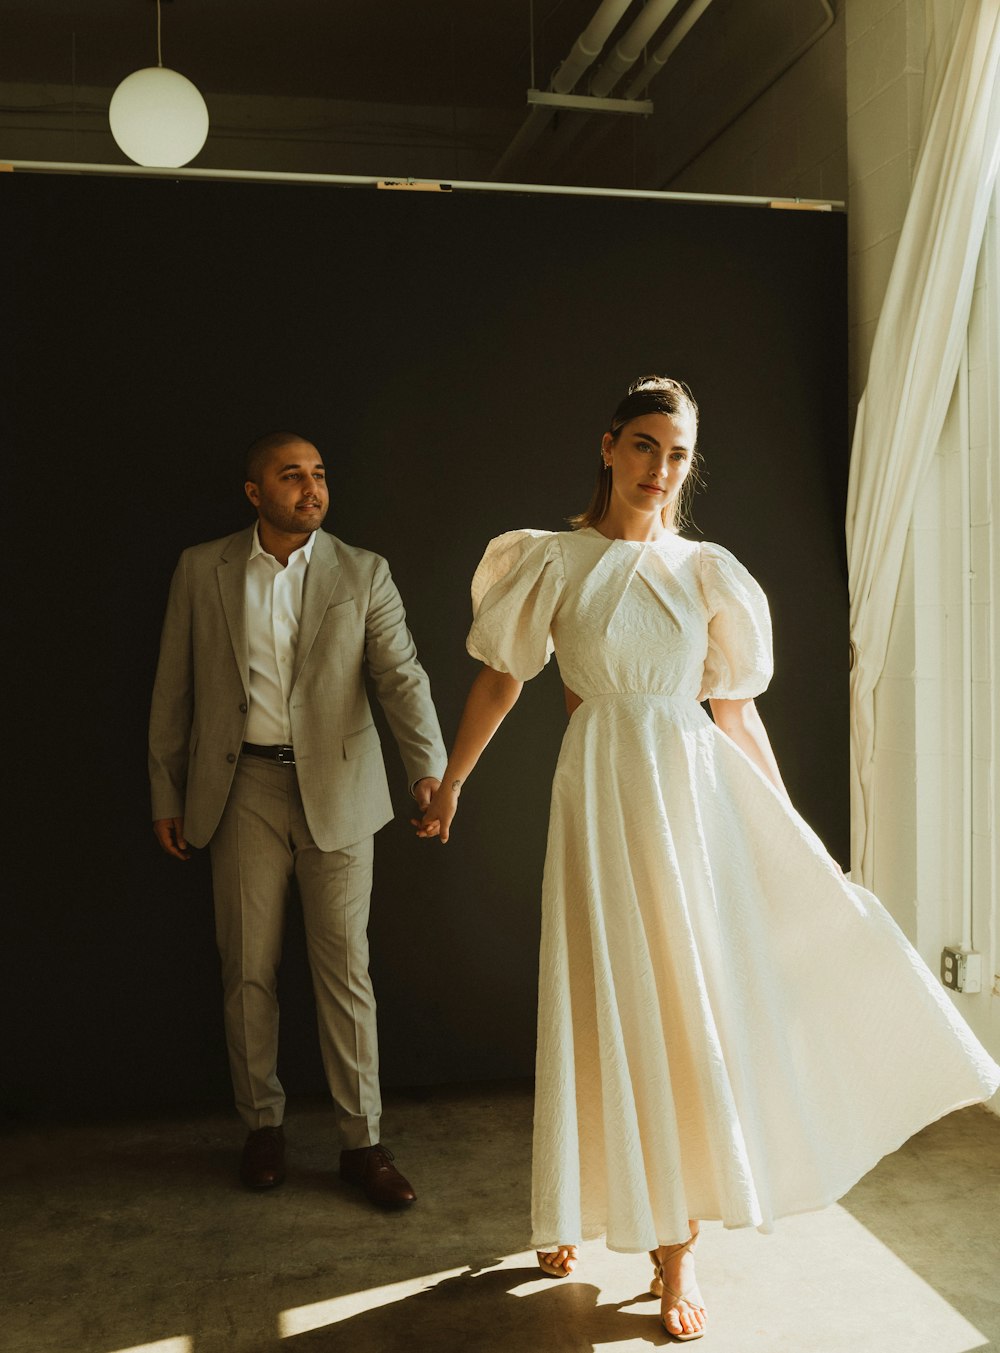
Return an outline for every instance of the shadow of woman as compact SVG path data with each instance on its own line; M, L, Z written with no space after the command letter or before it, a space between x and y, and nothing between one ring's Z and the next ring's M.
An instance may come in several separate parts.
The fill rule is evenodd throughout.
M592 1353L594 1346L641 1341L657 1347L671 1342L658 1322L658 1306L631 1313L625 1309L649 1296L644 1292L625 1302L599 1304L599 1290L589 1283L553 1281L521 1296L513 1290L540 1277L537 1268L500 1269L486 1266L448 1278L422 1291L328 1326L281 1341L283 1353L405 1353L426 1350L436 1353L493 1353L514 1349L519 1353Z

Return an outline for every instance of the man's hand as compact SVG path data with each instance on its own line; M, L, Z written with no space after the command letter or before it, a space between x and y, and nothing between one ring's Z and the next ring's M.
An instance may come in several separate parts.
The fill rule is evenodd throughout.
M443 844L448 842L451 823L456 813L461 784L461 780L456 780L448 787L439 786L425 808L422 819L411 819L412 824L417 828L417 836L423 838L438 837Z
M414 784L413 795L418 806L422 813L426 810L433 796L440 787L441 781L434 777L425 777Z
M184 837L183 825L183 817L155 820L153 824L153 830L157 840L163 850L168 854L184 862L190 858L187 843Z

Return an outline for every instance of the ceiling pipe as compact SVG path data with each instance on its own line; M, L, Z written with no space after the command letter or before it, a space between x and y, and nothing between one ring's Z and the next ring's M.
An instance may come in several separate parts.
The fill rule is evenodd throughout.
M632 99L634 90L645 89L648 84L663 68L669 58L708 8L713 0L694 0L663 41L655 50L627 91L625 97ZM579 118L564 123L548 148L543 167L550 173L556 161L572 153L580 138L592 130L592 123L589 119ZM606 122L596 133L597 141L612 128ZM651 0L642 13L662 8L655 0ZM641 16L632 27L636 28L641 20ZM595 137L591 135L590 144L594 144Z
M553 74L551 85L552 90L559 93L570 93L583 75L600 55L611 33L629 7L631 0L604 0L587 27L577 39L570 53Z
M603 0L585 30L577 39L568 55L555 72L550 82L549 90L564 94L570 93L600 54L611 33L631 4L631 0ZM534 105L515 136L492 169L489 178L498 179L508 165L532 145L551 120L555 111L551 108Z
M680 0L648 0L647 4L626 32L614 46L609 56L595 71L590 83L590 94L599 97L606 96L629 70L636 64L649 42L677 5Z
M655 49L634 81L627 88L626 97L635 97L637 92L645 90L648 85L661 71L673 53L711 4L713 0L694 0L694 2L684 13L661 44Z
M771 71L763 82L722 125L713 131L684 162L672 169L664 184L673 182L790 70L834 25L836 18L830 0L818 0L823 16L818 26L778 67ZM627 89L623 97L634 99L642 96L650 83L662 70L684 38L707 10L713 0L694 0ZM580 132L592 124L575 121L566 126L557 146L552 147L549 163L558 155L564 155L571 150ZM598 137L610 128L603 126L598 130ZM594 142L592 137L590 144L592 150Z

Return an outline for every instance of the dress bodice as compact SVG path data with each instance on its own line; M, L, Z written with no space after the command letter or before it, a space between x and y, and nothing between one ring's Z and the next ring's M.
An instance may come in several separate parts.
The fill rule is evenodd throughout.
M593 527L574 532L513 531L491 542L473 580L474 621L468 642L469 652L490 666L524 680L536 674L555 650L565 684L583 699L610 693L658 694L690 699L753 697L766 687L771 675L771 631L766 597L746 569L723 548L670 535L655 543L608 539Z

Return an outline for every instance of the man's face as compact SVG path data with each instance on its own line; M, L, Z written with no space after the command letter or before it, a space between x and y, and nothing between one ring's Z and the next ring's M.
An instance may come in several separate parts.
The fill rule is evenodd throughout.
M260 482L247 481L245 488L248 497L257 509L260 518L278 532L298 535L316 530L324 520L330 502L323 463L316 448L303 440L273 450L260 475Z

